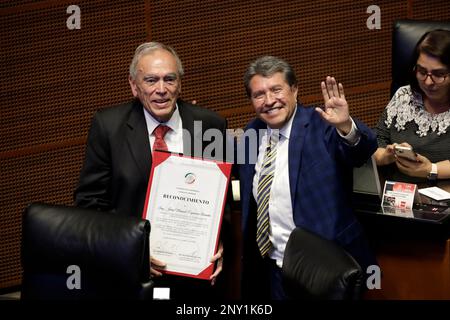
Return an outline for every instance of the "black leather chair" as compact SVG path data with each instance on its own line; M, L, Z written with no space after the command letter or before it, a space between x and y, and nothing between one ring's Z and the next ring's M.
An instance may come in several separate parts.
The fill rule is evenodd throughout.
M395 93L398 88L407 84L409 75L411 70L412 61L411 61L414 49L421 36L429 31L436 29L441 29L450 30L450 21L409 20L398 20L394 22L392 38L392 73L391 96Z
M149 273L149 239L150 225L148 221L137 218L119 216L114 214L71 207L42 204L35 203L27 207L23 215L22 240L22 253L23 275L21 298L26 300L41 299L152 299L153 285ZM80 289L73 288L74 281L77 272L70 270L70 265L79 267Z
M344 249L333 242L301 228L296 228L290 235L285 251L282 270L284 289L289 299L326 300L356 300L361 298L363 281L363 275L360 265Z

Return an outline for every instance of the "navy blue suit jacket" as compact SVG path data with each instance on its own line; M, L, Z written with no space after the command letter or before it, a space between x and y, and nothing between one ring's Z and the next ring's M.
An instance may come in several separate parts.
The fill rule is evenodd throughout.
M364 267L370 259L360 258L367 256L368 252L357 252L363 250L360 245L354 246L352 241L358 241L362 235L362 228L356 219L351 209L352 177L353 167L362 165L373 153L377 147L376 138L372 130L359 121L354 120L361 135L359 143L351 147L337 132L334 126L329 125L312 107L305 107L298 103L296 114L293 120L289 143L289 180L294 222L297 227L301 227L336 242L346 248L360 263ZM255 237L256 231L256 202L252 193L252 183L255 172L255 165L247 162L240 166L240 175L242 214L242 224L244 240L244 269L246 257L255 256L254 252L248 250L257 250ZM251 129L258 130L266 128L266 124L259 119L255 119L246 127L246 131ZM246 149L247 158L250 150Z

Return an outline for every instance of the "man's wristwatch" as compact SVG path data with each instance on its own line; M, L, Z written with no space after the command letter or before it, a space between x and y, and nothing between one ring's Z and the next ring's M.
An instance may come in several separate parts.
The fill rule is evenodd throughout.
M432 182L433 182L437 181L438 176L437 165L434 163L432 163L432 165L431 170L427 177L428 180Z

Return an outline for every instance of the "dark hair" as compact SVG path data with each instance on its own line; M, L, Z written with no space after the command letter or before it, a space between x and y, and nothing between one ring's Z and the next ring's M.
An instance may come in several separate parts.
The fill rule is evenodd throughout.
M449 71L450 69L450 31L448 30L437 29L426 33L422 36L416 45L414 50L413 55L411 62L410 70L409 83L413 91L423 94L422 90L420 88L416 77L415 70L415 66L420 55L422 53L438 58L440 62L446 66Z
M251 94L249 84L252 78L256 75L260 75L264 77L269 77L273 75L278 72L283 72L286 82L291 86L297 86L297 80L295 72L291 66L285 61L279 58L272 56L264 56L257 59L250 64L244 76L244 84L246 92L249 98Z

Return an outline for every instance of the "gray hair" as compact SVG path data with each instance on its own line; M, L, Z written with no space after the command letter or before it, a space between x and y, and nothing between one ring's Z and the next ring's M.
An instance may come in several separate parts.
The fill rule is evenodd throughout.
M297 86L297 80L295 72L291 66L285 61L279 58L272 56L262 56L251 63L248 68L244 76L244 84L248 98L252 94L250 89L249 84L251 80L254 76L259 75L265 77L270 77L276 73L279 72L283 73L286 81L290 86Z
M183 66L179 57L173 48L158 42L147 42L138 46L136 50L133 58L130 65L129 70L130 78L135 79L137 72L136 68L140 58L147 54L149 54L157 50L165 50L171 53L174 57L176 61L177 66L177 70L180 78L182 78L184 74Z

